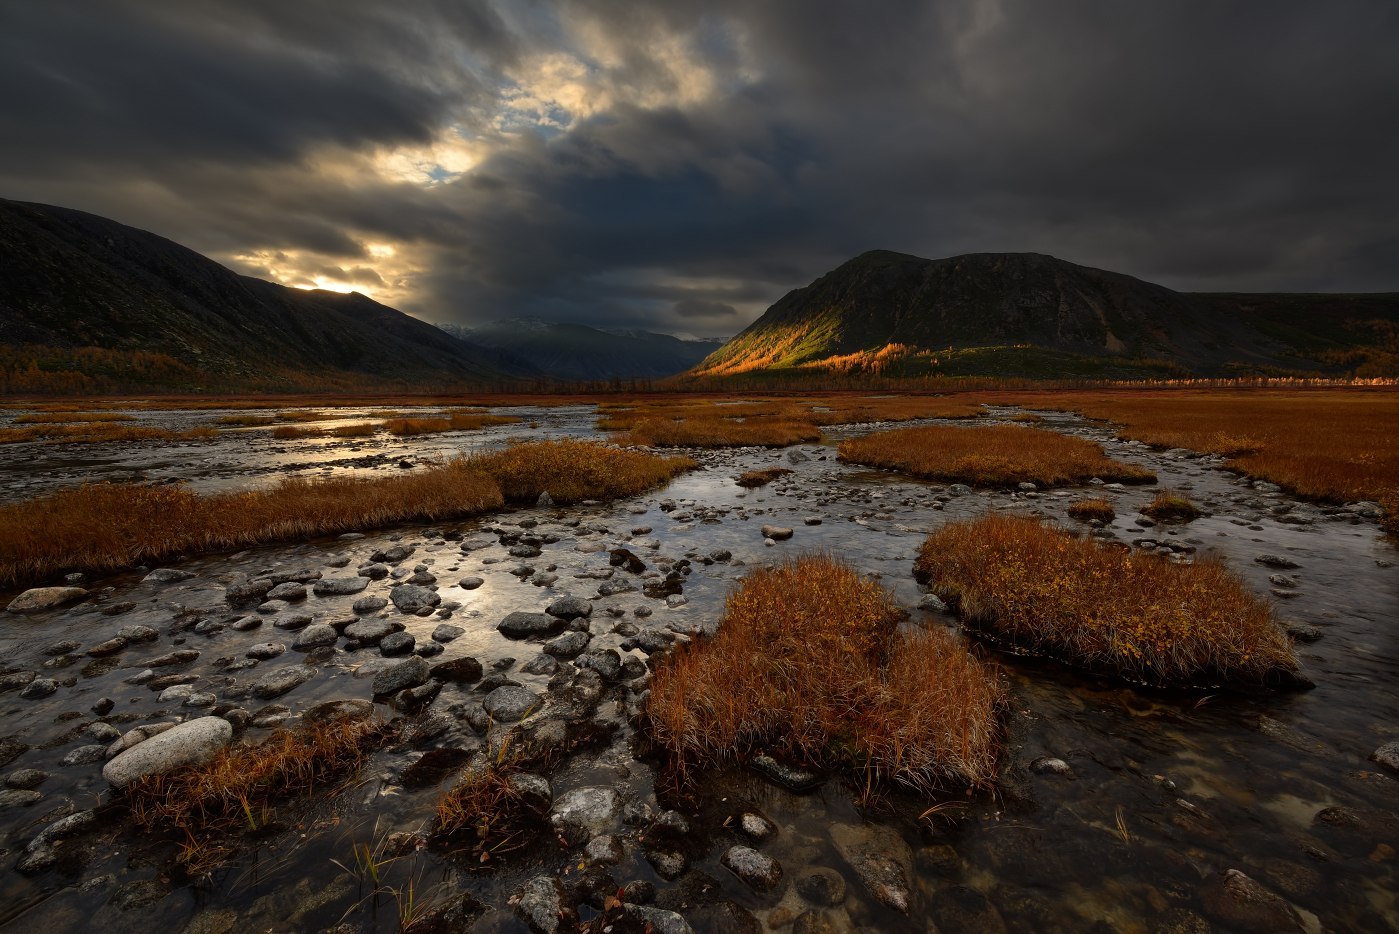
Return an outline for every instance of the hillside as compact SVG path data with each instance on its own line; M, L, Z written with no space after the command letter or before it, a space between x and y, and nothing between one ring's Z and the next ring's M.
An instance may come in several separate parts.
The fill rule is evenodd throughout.
M491 353L457 340L434 327L356 293L299 290L240 275L170 240L92 214L37 204L0 200L0 340L7 369L38 371L37 382L85 381L94 388L215 389L292 389L482 384L505 376Z
M1183 293L1121 274L1084 267L1041 254L972 254L936 260L877 250L856 257L807 286L788 293L746 329L694 368L688 376L717 377L756 373L868 373L889 376L962 375L1109 378L1195 374L1320 373L1379 375L1376 370L1396 371L1399 295L1259 295Z
M445 331L474 344L503 351L512 358L556 380L590 382L624 379L647 379L671 376L691 368L720 346L718 341L683 340L670 335L643 331L606 331L578 324L556 323L527 318L495 322L475 327L447 324L438 325Z

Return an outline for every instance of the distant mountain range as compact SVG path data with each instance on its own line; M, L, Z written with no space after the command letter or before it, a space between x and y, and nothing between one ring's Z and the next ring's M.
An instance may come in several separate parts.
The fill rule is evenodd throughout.
M886 250L859 255L811 284L788 293L757 320L686 374L686 378L842 374L1123 378L1178 375L1316 374L1374 376L1399 374L1399 294L1264 294L1182 293L1128 276L1082 266L1037 253L971 254L934 261Z
M647 379L671 376L689 369L719 348L722 340L685 340L670 335L639 330L607 331L583 325L548 322L532 318L521 318L474 326L438 324L444 331L472 344L503 351L507 356L502 359L534 369L550 378L565 381L592 382L619 379Z
M476 386L535 373L528 367L502 367L496 353L463 342L430 325L359 294L291 288L236 273L170 240L92 214L46 205L0 200L0 357L10 390L66 388L121 389L137 386L171 390L251 390Z

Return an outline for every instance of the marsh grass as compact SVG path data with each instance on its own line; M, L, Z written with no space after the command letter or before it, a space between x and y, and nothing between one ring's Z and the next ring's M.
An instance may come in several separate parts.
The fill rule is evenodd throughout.
M477 455L467 461L471 469L489 476L497 483L507 503L533 503L546 491L555 503L568 504L590 499L605 500L627 497L664 484L679 474L696 466L689 457L664 457L640 451L626 450L597 442L564 439L556 441L537 441L520 443L501 450Z
M264 427L273 425L277 422L276 416L243 414L232 414L219 417L215 420L216 424L235 427Z
M983 786L994 778L1004 689L997 669L974 658L959 637L943 629L898 631L903 614L883 588L830 556L814 555L755 571L730 593L716 634L677 649L657 669L643 716L648 736L683 782L690 769L704 769L766 748L805 762L852 769L868 790L886 779L925 792L951 785Z
M460 458L415 471L375 477L286 478L266 489L204 495L180 485L88 484L0 507L0 586L8 587L71 571L109 571L196 553L384 527L406 521L434 521L476 515L511 501L533 503L546 488L559 503L627 497L662 484L695 465L687 458L666 458L639 451L625 451L598 443L566 440L530 443L471 458Z
M330 429L330 435L341 438L349 438L368 437L374 435L378 429L378 425L371 423L355 423L336 426Z
M794 472L791 468L773 467L744 472L735 481L739 486L747 488L756 488L764 486L773 481Z
M1163 490L1156 494L1152 501L1140 510L1141 514L1160 521L1190 522L1204 514L1198 506L1181 493L1169 490Z
M135 420L133 416L122 413L110 412L43 412L20 415L14 419L14 424L25 425L74 423L130 422Z
M1259 685L1298 667L1291 647L1270 606L1216 560L1177 565L1160 556L1099 544L1025 517L990 515L971 521L950 523L927 537L915 563L915 576L956 608L969 627L1031 651L1057 658L1071 665L1152 685L1197 687L1223 682Z
M277 425L271 429L271 436L276 439L287 440L324 436L326 432L320 428L297 425Z
M1113 521L1116 515L1114 505L1106 499L1098 498L1077 500L1069 506L1067 512L1070 517L1082 521L1098 521L1105 524Z
M1107 458L1101 447L1093 442L1040 429L1005 425L969 426L930 425L879 432L842 442L837 456L844 462L891 469L925 480L993 487L1013 486L1023 481L1045 486L1085 483L1093 478L1128 483L1154 483L1154 474L1144 468Z
M135 822L146 831L180 833L188 839L182 851L187 870L196 873L204 871L222 855L219 840L241 829L256 832L271 823L274 805L291 796L321 793L354 772L370 754L396 732L391 726L372 719L343 718L275 732L262 742L226 747L205 764L185 767L141 779L128 786L124 792Z
M424 417L392 418L384 422L384 428L392 434L400 436L410 436L460 430L474 430L489 426L517 423L519 419L509 416L492 415L474 411L458 411L445 414Z
M178 430L128 424L124 422L97 421L72 424L50 424L28 425L22 427L0 428L0 443L39 441L50 443L93 443L151 441L177 442L210 440L218 435L217 429L206 427Z
M506 745L496 755L479 761L462 775L459 781L438 799L434 817L434 835L440 840L468 850L483 864L523 848L542 828L546 808L543 803L527 800L511 780L525 770L521 761Z

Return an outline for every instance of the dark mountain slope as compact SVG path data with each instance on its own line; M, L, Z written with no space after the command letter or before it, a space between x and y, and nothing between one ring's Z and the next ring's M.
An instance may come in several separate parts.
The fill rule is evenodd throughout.
M546 322L534 319L514 319L473 327L445 324L439 326L456 336L475 344L504 351L553 379L588 382L618 379L645 379L672 376L692 367L718 348L720 342L679 339L671 335L642 331L610 332L582 325Z
M0 344L46 347L58 352L100 347L111 356L154 354L167 357L214 386L303 387L363 378L366 382L422 385L490 381L503 375L486 352L450 337L434 327L356 293L298 290L237 274L199 254L162 237L83 212L42 205L0 200Z
M1121 376L1177 372L1211 374L1258 370L1337 370L1336 352L1375 345L1373 320L1399 321L1399 295L1366 296L1363 312L1348 297L1203 295L1181 293L1125 275L1080 266L1040 254L972 254L934 261L883 250L860 255L805 287L788 293L748 328L693 369L696 376L802 369L885 372L890 375L991 372L1001 375L1058 376ZM1366 322L1359 330L1341 323L1347 316Z

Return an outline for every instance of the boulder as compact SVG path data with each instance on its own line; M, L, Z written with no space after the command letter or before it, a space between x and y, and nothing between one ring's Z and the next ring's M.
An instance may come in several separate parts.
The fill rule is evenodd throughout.
M783 877L782 867L775 859L749 847L738 845L729 848L722 856L720 862L751 888L759 892L773 891L781 882Z
M426 660L413 656L378 673L371 684L374 695L391 695L403 690L416 687L426 682L430 678L431 670Z
M499 722L513 722L521 720L533 709L539 705L539 696L521 686L506 685L497 688L489 693L483 701L483 707L492 718Z
M567 840L578 842L613 831L618 822L621 811L621 800L616 789L604 786L585 786L570 790L558 797L550 813L550 821L555 830Z
M368 578L356 576L352 577L332 578L324 578L315 582L313 586L313 593L317 596L333 596L358 594L367 588L370 582Z
M556 600L547 607L547 613L560 618L568 620L591 617L593 610L593 606L591 602L582 598L574 596L564 596Z
M401 612L409 614L414 614L423 609L439 606L441 599L437 592L428 587L416 584L402 584L391 588L390 593L390 599Z
M181 766L201 764L208 761L233 739L233 728L224 718L211 716L197 718L174 726L126 750L107 762L102 776L115 787L122 788L139 778L164 773Z
M251 692L254 697L264 700L276 698L292 690L315 676L317 669L304 665L292 665L273 670L253 685Z
M90 594L85 588L66 586L64 587L45 587L26 590L12 600L7 607L8 612L19 614L37 613L85 600Z
M533 636L552 635L560 631L565 624L562 619L542 613L512 612L498 624L498 631L508 638L521 639Z

